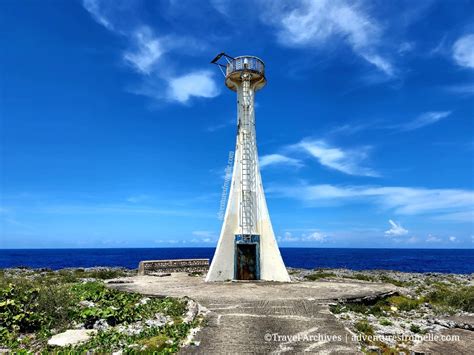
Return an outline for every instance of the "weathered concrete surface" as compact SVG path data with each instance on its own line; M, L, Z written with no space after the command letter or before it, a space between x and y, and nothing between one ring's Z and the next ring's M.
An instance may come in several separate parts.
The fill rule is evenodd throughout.
M417 353L426 354L443 354L441 355L450 354L473 354L474 344L474 337L472 331L453 328L455 329L449 329L443 330L437 334L438 337L442 336L446 337L444 339L434 340L428 340L414 346L411 350Z
M243 282L205 283L202 277L193 277L177 273L167 277L139 276L127 279L132 282L119 284L109 284L110 287L157 296L190 297L209 309L207 326L197 334L195 339L201 345L182 349L183 353L223 354L228 353L292 353L306 351L329 354L334 353L354 354L360 352L357 342L352 340L352 334L329 311L328 304L339 299L348 299L369 298L396 291L396 287L389 284L357 282L305 282L285 283L263 282Z
M238 300L260 301L289 299L298 300L306 299L310 301L318 300L359 299L396 291L397 289L394 285L381 283L352 281L330 281L285 283L273 282L204 282L203 277L193 277L183 273L175 273L168 277L140 276L127 278L128 283L112 285L116 288L137 292L146 295L180 297L189 296L204 305L209 301L224 300L231 302Z

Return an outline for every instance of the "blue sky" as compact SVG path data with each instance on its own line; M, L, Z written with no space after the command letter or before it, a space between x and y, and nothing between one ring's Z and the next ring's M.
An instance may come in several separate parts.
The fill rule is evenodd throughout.
M279 245L289 247L321 247L472 248L474 244L474 102L474 1L466 1L239 1L81 1L2 1L0 5L1 45L1 171L0 248L52 247L184 247L215 246L220 229L219 206L229 152L234 151L236 109L235 94L224 87L222 74L208 62L222 50L234 56L248 54L259 56L266 62L268 84L256 97L257 132L262 173L269 208Z

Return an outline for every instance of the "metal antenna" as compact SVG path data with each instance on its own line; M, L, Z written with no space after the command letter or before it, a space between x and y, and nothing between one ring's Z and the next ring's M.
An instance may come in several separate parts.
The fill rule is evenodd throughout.
M224 58L228 64L232 61L230 60L234 60L234 58L230 56L223 52L220 53L209 63L217 65L219 68L224 77L226 76L225 70L227 67L227 65L225 64L220 63L221 58Z

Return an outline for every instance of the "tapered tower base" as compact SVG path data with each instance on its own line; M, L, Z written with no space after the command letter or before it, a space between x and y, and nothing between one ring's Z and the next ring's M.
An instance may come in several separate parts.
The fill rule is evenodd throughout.
M240 149L237 144L231 188L223 225L217 247L205 281L252 280L260 280L290 282L289 276L281 256L274 234L265 199L260 174L258 172L258 186L257 193L258 217L256 229L260 234L255 234L245 239L240 233L239 216L241 201L241 166L239 154Z

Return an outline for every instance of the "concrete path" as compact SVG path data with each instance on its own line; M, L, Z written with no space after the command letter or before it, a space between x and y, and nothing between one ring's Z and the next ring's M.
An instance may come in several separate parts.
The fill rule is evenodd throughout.
M207 324L194 338L201 345L184 349L181 353L226 354L259 353L292 353L305 351L328 354L351 354L360 353L357 342L352 339L353 334L340 323L329 311L329 304L339 299L372 298L395 291L396 287L390 284L355 282L336 282L330 281L283 283L261 282L243 282L207 283L200 277L192 277L178 273L168 277L139 276L127 279L131 283L113 284L108 286L124 290L138 292L145 295L183 297L187 296L195 300L210 311L207 316Z

